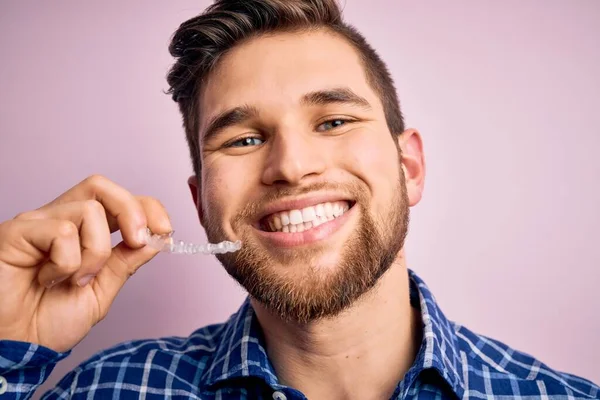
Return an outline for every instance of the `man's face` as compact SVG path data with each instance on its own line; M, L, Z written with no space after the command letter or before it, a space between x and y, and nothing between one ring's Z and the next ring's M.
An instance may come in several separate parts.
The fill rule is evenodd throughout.
M265 35L236 47L222 58L216 70L209 76L200 98L200 148L202 163L198 204L202 222L210 241L242 240L242 251L218 257L226 269L253 297L282 318L300 322L336 315L374 286L378 279L389 267L403 246L408 220L408 202L400 155L388 129L380 100L368 83L356 51L341 38L325 32Z

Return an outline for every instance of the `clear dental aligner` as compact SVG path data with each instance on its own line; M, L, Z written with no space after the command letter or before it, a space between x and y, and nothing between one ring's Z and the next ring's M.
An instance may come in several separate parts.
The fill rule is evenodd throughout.
M153 234L148 228L147 231L146 244L160 251L176 254L220 254L238 251L241 247L241 241L229 242L231 241L225 241L215 244L211 243L203 244L198 244L188 243L181 241L176 241L172 238L173 232L166 234Z

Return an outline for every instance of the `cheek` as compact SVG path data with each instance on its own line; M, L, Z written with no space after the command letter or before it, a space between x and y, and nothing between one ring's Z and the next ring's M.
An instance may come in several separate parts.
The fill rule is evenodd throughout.
M345 169L361 179L368 185L374 194L378 192L387 191L396 187L399 177L399 159L397 149L391 136L387 131L379 132L369 129L358 132L350 137L340 148L340 156Z
M397 149L390 134L386 131L382 132L366 131L346 142L342 152L343 156L344 169L356 178L361 180L368 188L369 192L365 194L372 214L377 219L386 218L387 213L393 205L400 176L400 164Z
M256 178L250 175L257 168L249 168L248 163L244 163L242 157L238 158L232 157L221 157L208 163L203 168L203 178L202 194L203 206L208 218L220 220L228 220L243 209L248 199Z
M204 210L208 218L213 218L216 216L221 215L227 212L226 208L231 204L231 200L238 197L235 191L236 186L232 180L235 175L231 170L220 168L216 163L203 167L203 176L202 197ZM224 200L229 199L229 201Z

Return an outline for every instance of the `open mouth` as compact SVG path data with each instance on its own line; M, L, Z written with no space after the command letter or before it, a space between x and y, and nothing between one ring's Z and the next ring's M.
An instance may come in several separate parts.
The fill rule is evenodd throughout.
M271 214L261 219L259 225L261 230L268 232L298 233L306 231L324 224L342 216L347 211L354 206L354 202L350 201L336 201L320 203L300 209L286 210Z

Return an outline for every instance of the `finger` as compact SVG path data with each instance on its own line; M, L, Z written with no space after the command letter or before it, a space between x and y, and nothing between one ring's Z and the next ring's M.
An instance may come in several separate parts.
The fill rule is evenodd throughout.
M108 223L111 233L120 229L124 240L131 248L139 248L143 246L147 224L146 216L140 203L131 193L122 187L102 176L95 175L86 179L77 185L73 187L51 202L37 210L46 210L52 207L65 203L88 200L95 200L101 203L106 211Z
M157 199L146 196L137 196L138 201L140 202L146 216L148 227L153 233L164 234L172 232L171 222L165 207Z
M98 300L101 321L105 317L114 300L123 286L132 275L141 267L157 255L159 251L149 246L139 249L133 249L121 242L113 248L111 256L107 261L105 265L92 282L91 285Z
M95 200L87 200L60 204L50 207L23 214L18 218L23 219L53 219L68 220L74 223L77 227L79 231L81 250L81 267L73 277L73 282L83 286L86 284L97 274L111 254L111 242L110 231L105 210L101 203Z
M81 256L82 258L81 267L73 277L73 282L81 286L85 286L102 268L111 255L112 249L110 231L105 210L103 206L98 202L94 200L89 200L82 203L83 210L81 214L83 217L80 229Z
M148 246L141 249L131 249L121 243L114 247L111 256L104 267L96 277L92 285L96 293L100 306L102 318L106 315L114 299L128 279L141 267L158 254L158 250L152 248ZM158 200L148 197L139 196L138 199L143 208L147 218L149 228L154 232L160 234L172 232L171 224L165 208Z
M116 285L115 289L109 290L115 296L128 278L136 272L135 271L158 253L154 250L146 250L140 249L129 253L122 245L115 248L116 253L115 256L121 263L117 263L119 270L110 271L115 278L112 284ZM136 196L144 211L146 218L148 227L152 232L160 234L172 232L172 229L169 217L165 207L156 199L148 196ZM81 286L85 286L90 280L96 276L109 257L105 257L102 261L101 265L92 270L86 270L82 264L81 272L78 272L75 278L77 283ZM107 245L110 252L110 240Z
M38 275L38 282L46 287L50 287L70 277L78 271L81 265L81 256L79 234L77 227L72 222L63 220L50 220L57 222L56 232L49 251L49 261L44 264L41 268Z
M0 258L7 264L22 268L38 266L43 263L37 276L40 284L47 286L55 282L65 280L76 272L81 264L81 257L78 227L73 223L67 220L46 219L42 220L13 220L3 224L0 229Z

